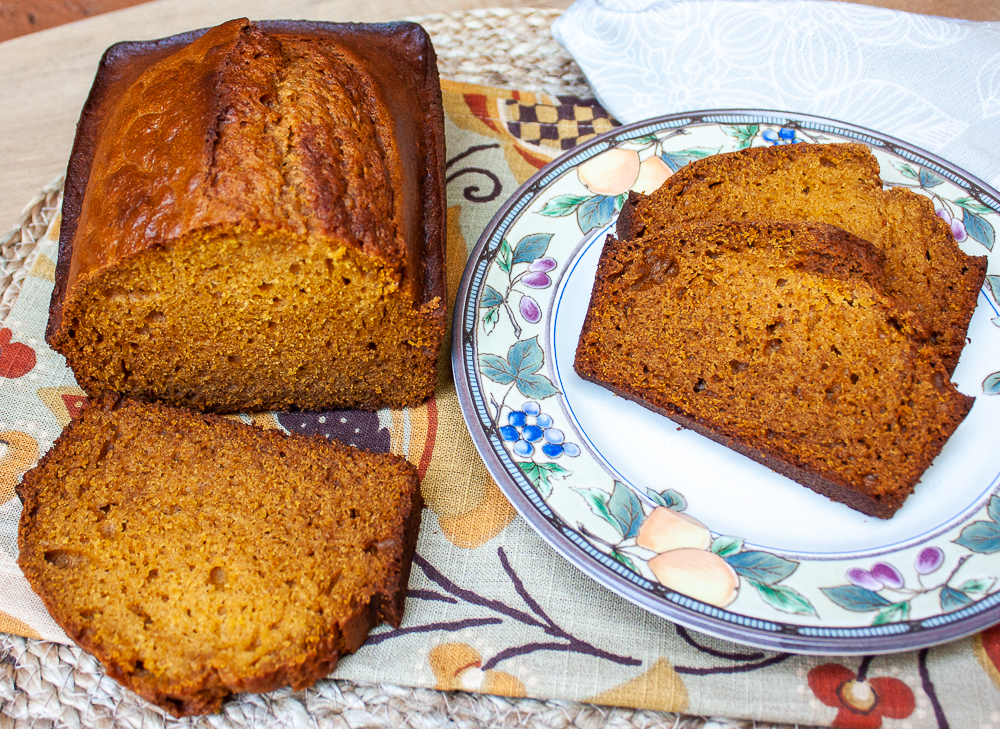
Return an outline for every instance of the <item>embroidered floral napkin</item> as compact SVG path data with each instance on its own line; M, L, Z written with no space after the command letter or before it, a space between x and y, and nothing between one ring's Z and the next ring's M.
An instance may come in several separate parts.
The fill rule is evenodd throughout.
M944 158L996 187L1000 182L1000 158L995 141L1000 133L1000 22L973 22L921 15L829 0L577 0L553 25L553 33L581 67L603 105L624 124L669 113L722 108L768 109L813 114L873 129L917 145Z
M776 722L858 727L1000 727L1000 629L917 653L849 658L795 656L734 645L685 630L635 607L587 578L553 552L512 510L480 462L460 413L446 353L436 396L423 407L402 411L265 414L251 418L259 424L297 432L320 433L373 450L401 453L418 465L427 502L403 625L398 631L380 627L358 653L342 661L334 676L360 681L589 702ZM520 93L445 82L447 150L449 290L454 294L469 251L500 204L540 167L567 148L614 125L607 112L591 100ZM50 231L17 303L0 331L0 611L0 630L61 642L67 640L30 591L16 564L16 527L20 506L12 487L80 408L84 398L62 358L47 348L43 338L56 254L57 222ZM237 697L224 711L237 711L246 698Z

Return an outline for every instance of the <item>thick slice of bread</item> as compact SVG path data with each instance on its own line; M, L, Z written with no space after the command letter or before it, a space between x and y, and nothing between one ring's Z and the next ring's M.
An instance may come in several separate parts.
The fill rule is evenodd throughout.
M120 683L177 716L215 711L228 693L305 687L331 672L339 657L359 649L370 629L381 622L400 623L422 506L416 469L397 456L367 453L317 437L291 436L189 411L103 396L84 409L17 489L24 505L19 532L20 566L56 621Z
M798 144L748 149L709 157L683 167L649 197L633 193L622 211L618 231L625 236L639 236L688 221L777 220L830 223L856 235L883 249L886 257L886 291L900 298L928 327L928 335L948 373L953 372L966 341L966 333L986 271L986 258L967 256L956 243L948 225L936 215L931 200L902 188L883 189L878 162L866 146L858 144Z
M881 253L864 241L826 224L756 223L690 223L629 240L609 239L602 252L592 297L576 354L575 369L583 378L602 385L719 442L831 498L872 516L888 518L898 509L974 402L954 389L915 317L882 289Z

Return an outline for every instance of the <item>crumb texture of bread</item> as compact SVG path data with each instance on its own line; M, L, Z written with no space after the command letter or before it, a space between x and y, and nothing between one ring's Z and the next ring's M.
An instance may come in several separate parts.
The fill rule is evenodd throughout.
M19 531L20 567L56 621L120 683L177 716L217 711L224 697L233 692L263 692L285 685L300 689L331 673L339 657L358 649L372 627L384 621L399 626L420 521L421 501L416 469L400 457L365 452L317 437L291 436L208 415L106 395L91 402L17 488L24 505Z
M123 44L108 50L83 113L69 170L60 257L47 337L87 393L116 392L210 411L403 407L420 403L434 392L437 356L445 330L443 179L443 117L433 48L420 26L276 22L255 24L241 19L212 29L155 42Z
M886 519L896 511L971 407L973 399L959 394L927 339L922 322L883 289L882 251L836 227L820 224L732 222L685 224L605 244L575 360L577 373L738 451L815 490L870 515Z
M928 337L949 374L953 372L965 343L968 327L986 271L986 257L967 256L957 245L947 224L935 215L933 204L925 197L898 186L884 191L877 160L867 147L860 144L799 144L754 148L711 156L683 167L649 197L632 193L622 212L623 225L636 237L690 221L769 220L819 222L837 226L877 246L885 255L886 292L896 296L926 324Z

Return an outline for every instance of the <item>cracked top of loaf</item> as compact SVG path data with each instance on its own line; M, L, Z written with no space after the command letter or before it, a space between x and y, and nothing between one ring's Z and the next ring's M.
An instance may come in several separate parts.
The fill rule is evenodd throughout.
M48 335L59 329L65 296L77 282L143 250L167 246L193 231L234 230L288 233L290 238L322 236L334 239L384 261L418 306L443 295L443 121L434 50L423 28L412 23L348 24L290 21L252 22L242 19L156 41L118 43L106 52L82 115L68 169L58 265Z

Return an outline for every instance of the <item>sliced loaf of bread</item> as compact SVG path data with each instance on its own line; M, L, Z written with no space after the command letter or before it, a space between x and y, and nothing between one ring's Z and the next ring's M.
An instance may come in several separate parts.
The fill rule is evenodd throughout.
M666 416L858 511L888 519L901 505L974 402L956 390L917 318L883 289L882 253L865 241L830 225L751 222L745 223L693 223L645 233L640 239L609 239L602 252L593 293L576 354L575 369L583 377Z
M433 395L446 321L444 127L440 86L433 47L424 29L413 23L361 24L236 19L213 28L157 40L116 44L106 52L80 120L67 172L59 254L46 341L66 358L79 385L91 396L109 391L211 412L398 408L416 406Z
M886 291L896 296L926 324L929 338L948 374L953 372L965 343L968 327L986 271L986 258L967 256L956 243L948 225L936 215L930 199L899 187L883 190L878 162L866 146L859 144L798 144L755 148L712 156L685 166L649 196L632 193L619 218L619 237L640 236L689 221L776 220L830 223L869 241L886 253Z
M330 673L341 656L358 650L371 628L384 621L398 626L402 617L406 587L419 526L422 503L416 469L399 457L365 452L317 437L295 436L165 406L101 396L79 415L17 488L24 505L19 531L20 565L30 584L68 635L101 662L111 677L176 716L214 712L231 692L263 692L285 685L303 688Z

